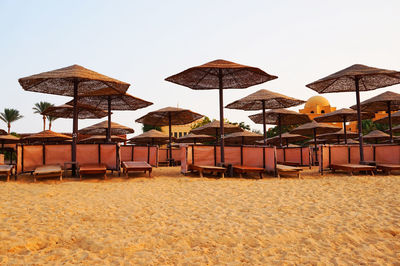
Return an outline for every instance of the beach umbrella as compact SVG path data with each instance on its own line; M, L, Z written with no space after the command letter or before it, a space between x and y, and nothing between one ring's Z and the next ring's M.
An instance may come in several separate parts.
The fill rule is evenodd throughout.
M329 124L323 123L319 123L314 120L313 119L310 123L304 124L294 129L289 133L291 133L309 136L312 135L314 140L315 148L315 152L317 152L317 136L321 134L327 133L331 133L339 131L341 128Z
M340 142L340 144L345 144L350 145L354 144L352 145L357 144L359 144L359 142L353 139L349 139L348 138L347 143L343 142Z
M202 134L198 134L190 133L186 135L179 138L175 140L175 142L180 143L191 143L196 144L197 142L201 142L201 143L215 140L215 137L208 135Z
M393 128L392 127L392 132L397 133L399 133L400 131L400 125L397 126Z
M392 124L400 124L400 111L394 112L396 113L391 114L391 118ZM388 124L389 122L389 117L387 116L380 119L375 120L374 123L384 124ZM397 132L394 129L397 127L393 128L392 127L392 132Z
M331 139L316 138L318 139L314 140L316 139L311 139L306 142L305 144L311 145L324 144L324 145L326 144L330 144L335 143L335 140Z
M107 116L107 112L89 105L83 104L79 104L78 102L77 106L78 112L78 119L98 119ZM61 118L73 118L74 114L74 109L72 105L66 104L62 104L64 105L50 107L46 109L43 113L40 113L43 115Z
M109 125L108 121L103 121L85 128L79 130L80 135L81 134L88 135L104 135L105 137L107 130L108 132ZM124 135L134 133L134 129L124 126L114 122L111 122L111 134L114 135Z
M98 90L79 95L78 103L90 105L103 110L107 110L108 114L108 119L109 127L107 130L107 140L111 142L111 114L111 110L120 111L124 111L141 109L153 104L154 103L149 102L133 96L127 93L121 94L107 88L103 88Z
M294 98L277 93L263 89L242 98L227 105L226 108L234 109L247 110L262 110L262 113L260 114L262 122L257 122L263 124L263 128L264 142L266 139L266 118L265 109L278 109L287 108L299 105L304 103L306 101L296 99ZM309 120L305 122L309 122Z
M78 128L78 110L77 103L79 94L83 94L92 91L105 88L112 90L118 93L125 93L130 84L114 79L77 65L73 65L68 67L63 68L26 77L22 78L18 80L23 89L29 91L73 97L73 120L72 143L72 162L76 162L76 148Z
M341 122L343 123L344 135L344 140L346 144L347 140L347 135L346 122L357 121L358 117L357 111L347 108L343 108L329 113L327 113L318 117L314 118L315 121L320 122L328 123ZM361 112L362 119L369 119L374 117L374 114L365 112Z
M232 133L227 135L224 137L226 142L226 143L233 144L239 144L243 145L250 144L254 144L257 142L255 141L263 140L263 135L258 134L250 131L244 130L244 131Z
M270 75L258 68L242 65L224 60L215 60L208 63L198 66L190 68L167 78L165 80L196 90L206 90L215 89L219 90L219 101L220 123L220 128L221 162L224 163L224 140L223 138L224 134L223 91L225 89L234 89L232 88L240 89L263 83L277 78L277 76Z
M190 132L196 134L198 134L215 135L218 140L218 136L220 136L220 121L216 120L215 120L211 122L202 126L191 130ZM223 123L224 133L227 134L233 133L235 132L239 132L244 131L237 125L236 125L228 123Z
M154 111L150 112L144 116L136 120L136 122L149 125L158 126L167 126L168 124L169 130L169 153L171 159L172 157L172 149L171 145L172 141L172 125L183 125L188 124L197 120L198 120L204 116L186 109L179 108L173 107L167 107ZM172 164L172 162L169 163Z
M96 135L80 140L79 143L104 143L108 142L107 136L101 135ZM111 136L111 141L115 143L124 142L126 141L126 138L119 136Z
M46 143L47 142L54 142L70 140L72 139L72 137L62 134L54 132L49 130L45 130L38 133L27 136L22 138L21 140L26 141L30 141L30 142L34 141Z
M358 136L359 135L355 132L348 132L344 129L341 129L341 130L331 133L327 133L319 135L320 138L324 139L328 139L337 140L337 143L340 143L340 140L341 138L345 140L345 145L347 142L347 137L354 138Z
M386 140L390 139L390 135L379 130L374 130L363 136L364 139L372 141L375 141L375 143L378 143L378 140Z
M15 144L20 142L20 138L12 135L11 134L1 135L0 133L0 138L2 153L6 152L5 151L5 149L4 145L7 144ZM11 154L10 159L12 163L12 151Z
M400 72L396 71L381 69L366 66L364 65L356 64L347 68L321 79L307 85L306 86L320 93L347 92L351 91L356 92L357 114L359 141L360 157L360 161L364 162L362 127L360 96L360 91L367 91L389 86L400 83Z
M170 136L164 133L154 129L152 129L130 139L129 141L130 143L143 144L155 145L156 144L165 144L170 138ZM173 140L175 138L171 137L172 141Z
M287 147L288 147L290 142L296 142L301 141L307 139L307 137L302 135L297 134L293 134L286 132L280 135L276 136L267 139L267 143L269 143L278 146L276 145L281 145L281 140L284 141L285 141ZM257 143L261 144L265 143L263 141L258 141Z
M302 114L294 111L283 109L274 109L269 111L249 116L250 119L257 124L269 124L278 125L279 133L279 142L282 147L282 137L281 139L282 131L282 125L297 125L312 122L307 114Z
M5 130L1 129L0 130L0 135L8 135L8 134Z
M392 143L393 141L391 112L400 110L400 94L389 91L383 93L364 101L360 103L361 111L372 112L382 111L386 111L388 115L389 132L390 136L390 142ZM356 110L357 106L352 106L351 108Z

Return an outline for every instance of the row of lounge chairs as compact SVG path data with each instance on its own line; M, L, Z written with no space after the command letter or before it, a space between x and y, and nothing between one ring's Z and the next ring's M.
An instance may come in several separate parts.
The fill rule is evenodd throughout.
M355 172L360 172L362 171L370 173L372 176L378 170L379 170L388 175L392 173L392 171L399 171L400 169L400 165L394 164L377 164L373 162L370 162L370 164L331 164L330 167L331 168L333 173L334 173L338 170L346 172L350 174L351 176Z

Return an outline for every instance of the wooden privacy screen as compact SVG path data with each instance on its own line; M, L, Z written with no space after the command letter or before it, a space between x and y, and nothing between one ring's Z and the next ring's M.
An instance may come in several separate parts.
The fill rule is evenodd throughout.
M159 149L159 153L158 156L159 162L166 162L168 157L169 157L169 150L164 148L163 149ZM179 147L178 149L174 148L172 150L172 159L174 159L174 161L181 161L181 150Z
M151 165L157 167L159 159L159 150L157 146L142 146L128 145L124 145L122 146L121 147L121 162L126 161L145 161L149 163Z
M71 162L72 152L71 145L67 144L63 144L59 145L18 145L17 150L17 173L34 171L36 167L43 165L60 164L63 168L65 162ZM106 164L108 169L113 170L119 170L119 160L120 156L119 151L119 146L116 144L77 144L77 161L80 165L90 163L102 163Z
M276 174L276 148L274 147L234 146L225 146L225 164L242 165L264 168L264 163L266 171ZM220 163L219 147L213 146L202 146L190 145L181 147L181 173L188 173L188 164L205 165L216 165ZM263 160L263 149L265 152L265 162Z
M322 151L320 155L320 159L322 163L320 165L320 172L323 173L323 170L329 168L331 164L348 164L346 163L359 164L359 146L357 145L345 146L347 145L330 145L328 146L319 146ZM364 145L364 155L365 161L372 161L378 164L380 163L395 164L400 164L400 145L392 144L377 144L375 145Z
M280 163L289 162L298 164L302 166L310 166L311 164L311 151L310 147L284 147L280 148L276 148L277 156L277 162Z

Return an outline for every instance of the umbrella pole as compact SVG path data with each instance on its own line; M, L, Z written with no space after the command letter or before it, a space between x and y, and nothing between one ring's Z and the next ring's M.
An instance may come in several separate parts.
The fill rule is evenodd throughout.
M266 130L265 115L265 100L262 100L263 118L263 133L264 141L264 145L266 145Z
M358 126L359 143L360 155L360 163L361 165L364 161L363 145L362 128L361 111L360 102L359 83L359 77L356 76L355 79L356 94L357 108Z
M219 81L219 100L220 118L220 132L221 136L220 141L221 151L221 162L223 165L225 161L224 158L224 121L223 102L223 92L222 69L219 69L219 75L218 73Z
M337 144L340 144L340 137L341 136L337 135Z
M282 131L281 116L279 115L278 115L278 127L279 133L280 147L282 147L282 139L281 135Z
M289 143L288 142L288 137L286 140L286 146L287 148Z
M169 166L172 166L172 143L171 145L172 141L172 127L171 114L169 111L168 115L169 121Z
M313 131L314 138L315 150L315 154L316 162L318 161L317 154L318 156L317 149L317 145L316 132L316 128L314 128Z
M111 96L108 96L108 120L107 137L107 142L110 143L111 141Z
M74 81L74 85L73 112L73 125L72 144L72 153L71 158L73 163L76 163L76 147L77 141L78 121L78 111L77 107L78 93L78 86L79 82L76 78ZM72 164L72 175L75 176L76 174L76 164Z
M346 116L343 116L343 122L344 136L344 143L347 144L347 137L346 122Z
M392 125L391 109L391 103L389 100L387 103L388 108L387 109L388 113L389 125L390 139L390 143L393 143Z

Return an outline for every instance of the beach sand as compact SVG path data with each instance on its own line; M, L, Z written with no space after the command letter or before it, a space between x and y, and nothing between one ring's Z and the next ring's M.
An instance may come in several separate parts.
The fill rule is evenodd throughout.
M288 178L266 178L261 180L230 178L223 179L187 177L179 174L179 168L159 168L154 170L154 178L113 178L108 180L60 181L50 180L31 183L29 176L15 182L0 181L0 264L37 264L54 263L105 264L231 264L323 264L398 264L400 260L400 176L348 176L344 174L320 176L315 171L303 174L304 179Z

